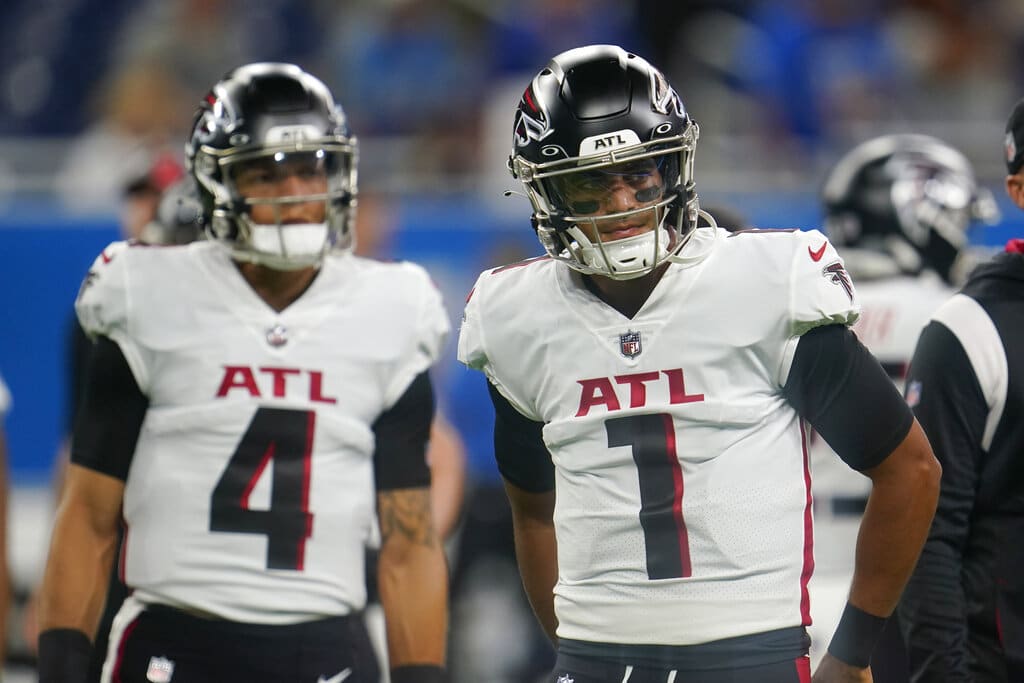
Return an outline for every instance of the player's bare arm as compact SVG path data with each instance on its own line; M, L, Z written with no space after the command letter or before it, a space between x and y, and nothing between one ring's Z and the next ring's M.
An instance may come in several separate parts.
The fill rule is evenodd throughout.
M74 464L69 464L62 499L57 509L50 550L39 599L39 631L56 628L78 630L93 638L105 598L107 581L117 545L117 533L120 522L124 481Z
M941 468L919 423L915 420L910 432L896 450L878 465L864 472L872 481L872 488L858 538L856 568L851 588L850 602L869 613L883 615L891 614L916 562L926 537L937 505Z
M915 420L910 431L897 448L879 464L863 472L872 480L873 487L861 525L858 539L855 568L849 601L851 607L881 621L892 613L921 551L937 504L941 469L919 424ZM813 683L868 682L872 680L870 669L842 661L830 653L825 655L813 678Z
M554 491L539 493L528 492L506 481L505 487L512 510L516 556L524 587L531 605L540 623L551 642L557 644L557 621L554 610L553 591L558 575L555 530L553 520L555 497Z
M431 427L427 456L431 472L431 495L434 524L443 543L453 534L459 523L463 504L466 474L466 458L465 449L460 436L444 416L437 414Z
M429 487L382 490L377 497L382 541L378 569L378 576L382 603L387 623L387 639L391 667L426 664L443 665L445 650L447 587L447 567L439 536L433 523Z

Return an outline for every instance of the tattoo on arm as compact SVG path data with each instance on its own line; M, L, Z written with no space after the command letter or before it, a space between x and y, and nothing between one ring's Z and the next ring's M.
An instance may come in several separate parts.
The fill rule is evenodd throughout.
M433 546L438 542L431 515L429 488L382 490L378 495L378 508L382 538L384 543L394 534L400 535L409 543L427 546Z

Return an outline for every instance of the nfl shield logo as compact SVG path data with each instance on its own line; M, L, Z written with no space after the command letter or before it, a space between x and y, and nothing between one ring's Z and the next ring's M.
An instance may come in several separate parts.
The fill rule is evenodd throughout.
M640 354L642 350L641 341L641 336L639 332L628 331L627 333L620 335L620 350L623 355L628 358L633 358Z
M147 680L153 683L170 683L173 673L175 663L163 657L154 657L150 659L146 674Z

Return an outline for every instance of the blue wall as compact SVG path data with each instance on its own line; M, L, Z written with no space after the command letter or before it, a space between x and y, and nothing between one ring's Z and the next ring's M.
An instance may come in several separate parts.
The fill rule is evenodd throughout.
M14 397L13 409L6 420L12 477L18 483L32 483L47 476L63 432L66 363L65 340L79 283L94 258L105 245L119 236L114 220L94 222L74 221L31 214L15 214L0 221L0 349L0 370Z

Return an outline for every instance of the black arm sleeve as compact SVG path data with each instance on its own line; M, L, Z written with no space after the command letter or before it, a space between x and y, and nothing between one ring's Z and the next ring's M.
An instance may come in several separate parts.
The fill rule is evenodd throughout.
M149 401L139 387L118 344L107 337L99 336L96 341L87 361L86 377L72 440L71 462L120 479L126 480Z
M530 420L517 411L489 381L488 388L495 411L494 446L498 469L504 478L517 487L532 493L548 492L554 489L554 467L542 437L543 423Z
M971 363L955 335L941 323L932 322L924 330L915 351L908 376L908 388L917 396L914 411L927 435L942 469L942 479L937 510L922 553L898 605L899 617L912 674L931 680L968 680L972 678L967 639L968 610L963 585L963 556L970 531L982 453L981 445L988 409L985 398Z
M94 345L91 339L86 335L77 318L73 316L67 336L68 367L67 384L67 404L66 427L67 434L72 434L77 418L80 409L88 365L88 360Z
M848 328L842 325L828 325L813 329L800 338L783 392L787 399L848 465L857 470L866 470L880 463L899 445L909 432L913 422L913 415L895 386L877 361Z
M377 418L372 427L376 440L374 459L376 487L378 491L383 490L426 487L430 485L430 471L426 453L434 411L434 399L432 385L429 374L425 371L416 377L396 403Z

